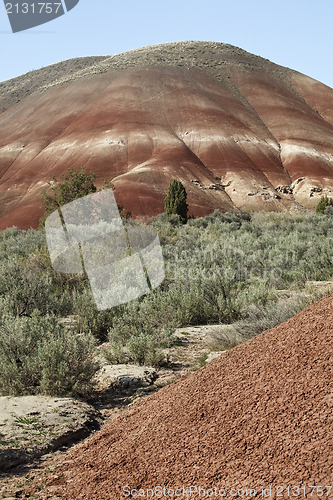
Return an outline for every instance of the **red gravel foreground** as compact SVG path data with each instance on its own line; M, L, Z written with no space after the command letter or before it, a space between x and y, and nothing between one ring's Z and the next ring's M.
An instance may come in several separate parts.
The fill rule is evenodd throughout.
M333 294L311 306L279 326L263 333L214 360L202 369L159 391L130 409L72 451L55 475L47 481L45 498L104 500L127 498L254 498L333 498L333 471L333 395L332 372Z

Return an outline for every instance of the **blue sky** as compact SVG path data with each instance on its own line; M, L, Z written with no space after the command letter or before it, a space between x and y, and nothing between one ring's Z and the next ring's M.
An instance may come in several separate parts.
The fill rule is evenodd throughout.
M111 0L80 0L79 4L64 16L37 28L15 34L11 32L4 5L0 4L0 30L1 52L0 82L58 61L81 56L114 54L148 45L181 40L208 40L232 44L277 63L297 70L321 81L333 88L333 67L332 60L333 32L332 28L333 0L202 0L198 1L176 0L128 0L124 2Z

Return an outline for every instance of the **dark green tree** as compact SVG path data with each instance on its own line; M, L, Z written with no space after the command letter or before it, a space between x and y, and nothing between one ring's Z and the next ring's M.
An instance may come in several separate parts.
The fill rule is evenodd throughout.
M178 180L174 179L169 186L168 193L164 201L164 209L167 215L177 214L182 222L186 224L188 217L188 206L186 202L187 196L186 190L182 183Z
M62 173L58 181L55 176L49 184L49 191L44 190L42 194L45 212L43 217L40 220L40 228L44 227L45 221L50 214L64 205L82 197L96 192L97 188L95 185L95 181L97 177L93 172L87 173L84 166L79 171L69 168L66 172ZM122 207L118 205L118 208L121 216L126 219L130 218L131 214ZM100 190L107 189L114 189L114 186L111 181L104 180L103 184Z
M42 194L45 213L40 222L40 226L43 227L46 219L50 214L65 204L92 193L96 192L97 189L94 183L96 179L96 175L93 173L86 174L85 168L82 166L79 172L70 167L67 172L62 173L58 181L54 175L52 181L48 183L50 188L48 191L44 190Z
M333 198L328 198L328 196L323 196L319 202L316 208L316 212L319 213L324 213L326 208L329 206L332 206L333 208Z

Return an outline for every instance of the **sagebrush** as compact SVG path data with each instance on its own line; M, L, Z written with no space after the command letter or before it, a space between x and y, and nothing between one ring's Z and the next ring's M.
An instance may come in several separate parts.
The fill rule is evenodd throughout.
M0 232L0 313L11 318L9 322L21 332L23 325L32 336L29 321L36 321L36 310L42 317L55 318L71 315L74 319L73 339L95 338L98 344L109 340L108 359L113 362L133 362L158 366L165 362L164 353L172 341L172 333L176 327L212 323L236 323L245 336L250 336L283 320L318 297L307 288L311 282L331 281L333 274L333 219L330 214L307 211L291 213L257 213L252 215L240 212L223 213L216 211L209 216L190 220L184 226L179 216L162 214L148 222L158 230L163 250L166 276L162 285L147 295L133 301L105 311L97 311L87 279L80 275L63 275L54 271L49 260L43 231L20 231L16 227ZM39 380L38 390L62 392L62 388L52 381L52 372L60 373L63 368L55 368L49 360L48 376L51 386ZM66 336L66 350L77 356L76 344L71 344ZM293 299L283 302L281 298L285 290L291 291ZM13 373L13 367L3 364L6 373ZM54 346L54 358L60 358L60 352ZM84 367L84 363L77 365L77 373ZM6 346L3 336L1 343Z

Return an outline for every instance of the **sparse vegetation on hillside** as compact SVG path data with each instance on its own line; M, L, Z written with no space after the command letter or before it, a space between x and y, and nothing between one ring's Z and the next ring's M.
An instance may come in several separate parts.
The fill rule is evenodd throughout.
M158 366L165 362L163 348L170 345L174 328L207 323L234 323L245 339L288 318L319 297L305 284L310 281L329 281L333 279L333 220L330 215L305 212L280 214L276 213L259 213L252 215L232 212L224 214L217 211L209 216L181 223L179 216L162 214L150 221L160 234L166 267L166 277L161 286L146 296L106 311L98 311L93 301L88 283L80 275L62 275L52 269L46 249L44 231L20 231L16 227L0 232L0 325L1 367L0 393L6 393L6 386L11 387L11 393L38 391L61 394L83 390L88 382L84 373L90 373L91 351L93 347L92 334L98 343L110 340L106 355L111 362L135 362ZM73 360L68 362L78 382L62 385L59 381L63 374L62 359ZM74 318L75 329L69 334L56 326L60 318L69 315ZM26 376L27 384L22 386L28 369L33 371L38 369L31 382L32 375ZM21 356L23 344L35 347L25 351L24 360ZM7 338L10 331L16 332L14 337ZM73 380L68 373L65 378ZM42 327L35 329L38 322Z
M96 74L104 73L110 69L125 69L133 67L143 67L159 65L161 67L176 66L183 67L187 69L191 67L204 69L219 79L225 74L230 64L238 65L244 63L251 68L271 73L292 74L292 70L277 65L261 57L254 55L234 46L217 42L191 41L174 42L144 47L115 55L75 58L36 70L2 83L2 98L0 102L0 108L6 109L36 91L43 91L68 82Z

